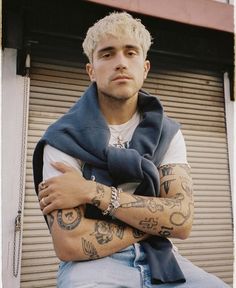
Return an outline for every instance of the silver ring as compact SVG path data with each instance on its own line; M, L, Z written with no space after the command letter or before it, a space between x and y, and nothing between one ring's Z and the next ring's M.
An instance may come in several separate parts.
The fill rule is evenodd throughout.
M41 200L42 204L45 206L47 206L47 202L46 204L44 196Z

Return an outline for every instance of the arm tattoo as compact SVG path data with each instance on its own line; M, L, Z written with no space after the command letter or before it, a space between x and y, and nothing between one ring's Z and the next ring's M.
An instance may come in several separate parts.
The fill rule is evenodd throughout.
M133 234L134 238L140 238L144 236L145 234L146 233L135 228L133 228Z
M104 221L97 221L95 224L95 232L93 234L95 235L96 239L99 244L105 244L111 241L113 237L112 224Z
M121 240L122 240L124 236L124 232L125 226L111 223L104 221L100 221L98 220L95 224L95 231L89 235L95 235L95 237L98 243L102 245L107 243L113 240L113 235L114 235Z
M115 234L119 239L123 239L124 233L124 229L126 228L122 225L117 225L117 227L115 229Z
M121 204L121 207L124 208L144 208L146 207L145 200L139 196L132 195L132 196L135 200L136 201Z
M170 208L179 207L181 207L181 201L183 201L185 197L184 196L182 193L177 193L174 197L170 198L160 198L160 201L162 201L162 203L166 206Z
M91 259L98 259L99 257L99 256L95 247L92 242L91 242L87 240L82 237L82 247L84 254L88 256L90 260Z
M77 208L69 209L64 209L66 210L59 209L57 213L57 221L60 227L65 230L72 230L76 228L80 223L81 219L81 212L78 206Z
M170 219L171 224L175 225L176 226L181 226L190 218L191 214L191 208L190 206L194 204L190 202L188 205L188 210L187 215L183 215L185 214L181 212L175 212L171 214Z
M148 229L152 229L154 232L156 229L157 224L158 226L158 218L145 218L145 219L140 221L139 224L141 228L146 230L146 229L150 230Z
M166 165L161 168L162 176L163 177L171 175L173 175L173 167L175 167L170 165ZM176 180L174 177L174 180L171 176L171 178L163 182L161 185L163 185L165 193L168 194L170 188L170 184L171 182Z
M101 184L96 182L96 190L97 194L92 200L92 205L97 206L95 207L100 207L101 202L100 198L101 200L104 196L105 192L104 186Z
M145 199L141 198L143 197L137 196L132 195L132 196L136 201L125 203L124 203L120 206L123 208L147 208L150 212L154 213L158 211L162 212L164 209L163 205L159 204L158 205L154 199L150 197L150 199Z
M171 234L172 229L173 231L173 227L171 227L161 226L161 230L159 231L159 235L162 237L169 237Z

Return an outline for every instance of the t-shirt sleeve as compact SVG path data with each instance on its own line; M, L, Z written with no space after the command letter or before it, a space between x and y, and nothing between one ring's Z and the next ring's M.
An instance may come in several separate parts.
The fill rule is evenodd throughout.
M188 164L187 159L186 147L184 138L182 133L180 129L173 138L167 151L160 165L161 166L168 164Z
M44 149L43 162L44 160L43 171L43 178L44 180L61 174L61 172L54 168L51 164L51 163L56 162L61 162L69 166L73 167L79 171L81 171L81 165L80 161L55 148L49 145L45 145Z

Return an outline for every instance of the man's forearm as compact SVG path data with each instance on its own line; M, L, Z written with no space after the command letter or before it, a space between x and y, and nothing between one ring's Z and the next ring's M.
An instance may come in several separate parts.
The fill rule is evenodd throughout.
M147 197L129 194L124 192L120 194L120 202L121 206L115 211L115 216L122 221L146 233L166 237L174 237L183 239L187 238L191 229L193 216L192 182L189 173L187 165L166 165L160 173L161 175L161 197ZM97 183L97 187L95 195L91 200L91 204L97 204L95 205L104 211L109 205L111 197L111 188L101 184Z
M83 216L83 209L79 208L61 210L55 211L47 216L51 227L51 232L56 253L59 258L64 261L80 261L101 258L110 255L123 249L134 243L138 242L148 237L148 235L136 229L129 226L117 223L100 220L88 219Z

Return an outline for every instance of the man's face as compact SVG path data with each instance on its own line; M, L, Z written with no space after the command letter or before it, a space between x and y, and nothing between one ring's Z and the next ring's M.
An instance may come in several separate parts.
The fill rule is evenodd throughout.
M112 36L105 36L98 44L93 55L93 64L87 64L87 70L91 81L95 81L97 84L99 96L106 96L118 100L127 100L133 97L137 97L139 91L142 86L150 68L150 62L144 59L142 48L136 40L129 37L123 37L116 38Z

